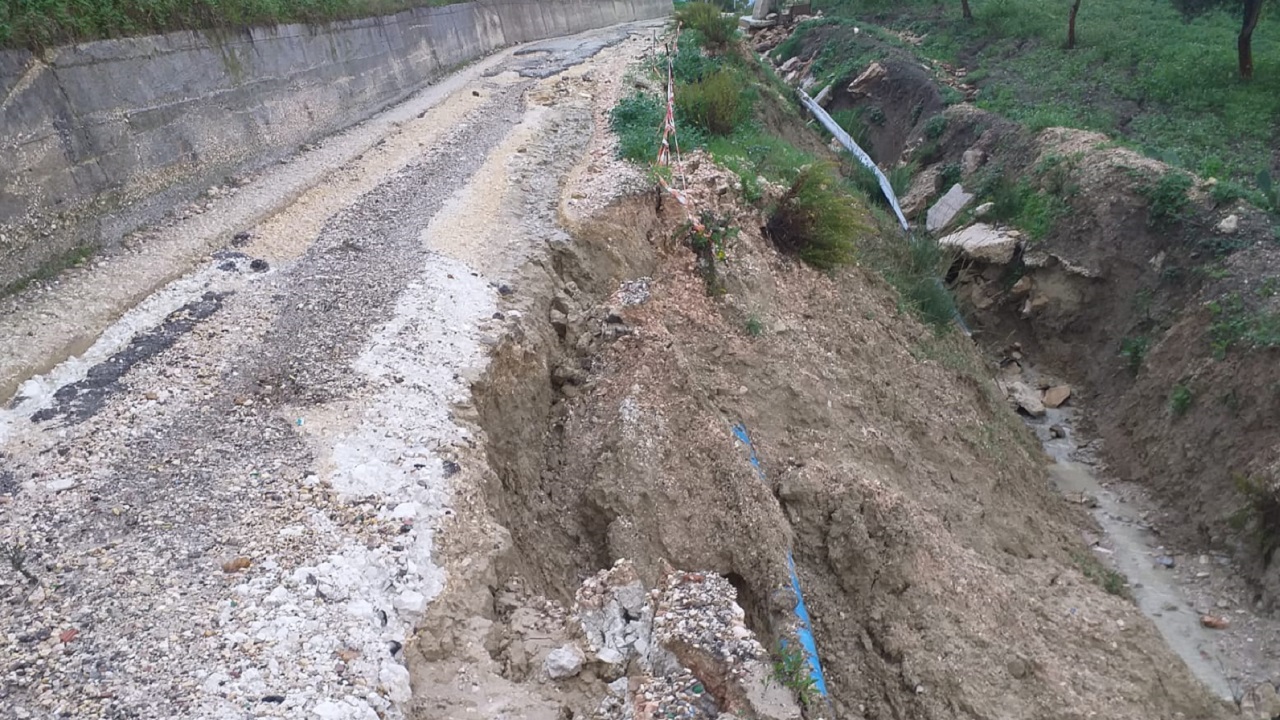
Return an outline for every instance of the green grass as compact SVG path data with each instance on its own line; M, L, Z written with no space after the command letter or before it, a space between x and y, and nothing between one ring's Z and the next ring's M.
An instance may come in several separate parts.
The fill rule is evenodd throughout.
M1142 193L1148 202L1148 224L1154 227L1171 225L1187 218L1190 213L1190 201L1187 193L1193 185L1192 177L1180 172L1173 171L1166 173L1156 180L1150 181L1141 188Z
M1103 565L1099 559L1090 553L1076 551L1071 554L1084 576L1112 595L1120 597L1128 597L1127 579L1120 573Z
M0 48L25 47L37 49L63 43L182 30L240 27L289 23L315 23L395 13L412 7L443 5L461 0L2 0L0 4Z
M981 90L976 104L1037 129L1057 125L1103 131L1149 155L1198 174L1255 186L1257 174L1270 164L1274 119L1280 115L1280 13L1266 12L1254 36L1255 79L1243 82L1236 73L1235 41L1239 28L1238 12L1214 12L1187 22L1168 0L1114 0L1083 3L1078 20L1078 48L1064 49L1068 3L1039 0L973 0L974 23L962 21L957 3L940 4L934 0L814 0L828 16L821 21L827 25L856 21L866 34L873 34L877 25L925 37L918 51L925 56L965 67ZM783 54L797 52L804 40L797 38L774 51Z
M990 180L977 179L976 188L980 201L993 203L988 219L1015 226L1025 231L1031 241L1042 240L1052 231L1058 221L1069 214L1070 206L1064 198L1047 190L1039 189L1028 179L1013 180L998 168L992 168L987 176Z
M723 136L730 135L749 118L751 107L751 94L743 92L742 83L737 74L729 69L719 69L694 82L676 85L675 104L679 115L689 123L711 134Z
M718 50L728 47L736 36L737 30L736 18L724 15L719 7L708 3L694 2L683 5L677 9L675 17L680 24L696 33L701 45L707 49Z
M664 114L662 107L657 98L651 94L638 91L621 99L611 112L610 123L612 128L619 138L618 156L636 162L648 162L656 158Z
M87 246L81 246L62 253L47 262L31 275L0 288L0 298L18 293L27 288L33 283L51 280L65 270L82 264L95 255L98 250Z

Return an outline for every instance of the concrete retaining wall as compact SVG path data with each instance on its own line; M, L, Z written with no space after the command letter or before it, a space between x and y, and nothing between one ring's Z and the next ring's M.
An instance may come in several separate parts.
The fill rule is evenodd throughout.
M618 23L664 16L671 11L670 0L484 0L320 26L292 25L256 28L236 33L187 32L61 47L38 59L26 51L0 51L0 291L80 248L104 247L231 175L260 167L295 151L299 146L350 125L403 98L457 66L506 45L579 32Z

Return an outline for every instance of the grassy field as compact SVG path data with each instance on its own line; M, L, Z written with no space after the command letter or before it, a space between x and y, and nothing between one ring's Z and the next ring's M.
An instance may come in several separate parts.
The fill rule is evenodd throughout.
M461 0L0 0L0 48L26 47L36 49L62 43L190 29L222 28L302 22L322 22L393 13L414 6L442 5Z
M1237 78L1235 40L1240 25L1236 14L1215 13L1187 22L1167 0L1084 0L1079 15L1077 49L1065 50L1068 3L1039 0L972 0L974 21L962 20L958 1L941 4L934 0L815 0L814 5L832 17L851 19L924 38L916 47L922 55L968 69L968 80L982 88L977 104L1035 128L1066 126L1102 131L1149 155L1204 176L1233 179L1254 187L1263 171L1275 176L1280 168L1280 153L1273 153L1280 110L1280 14L1266 13L1254 35L1255 79L1247 82Z

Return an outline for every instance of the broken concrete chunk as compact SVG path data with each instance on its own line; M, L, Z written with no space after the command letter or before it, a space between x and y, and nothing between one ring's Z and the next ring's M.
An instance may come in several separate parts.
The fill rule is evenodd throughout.
M1232 214L1225 217L1215 228L1216 232L1226 235L1230 235L1234 234L1238 231L1240 219L1238 215Z
M872 62L847 88L847 92L856 97L868 94L866 88L884 77L887 73L884 67L878 62Z
M957 217L974 199L974 195L965 191L961 184L956 184L928 210L926 226L929 232L937 232L948 227Z
M1043 398L1044 405L1048 408L1059 408L1071 396L1072 388L1068 385L1060 385L1048 388L1045 392Z
M580 650L574 645L565 645L550 652L544 662L545 670L551 679L563 679L579 675L583 664L584 658Z
M1013 381L1006 384L1006 392L1010 400L1016 408L1020 409L1033 417L1041 417L1045 415L1046 410L1038 392L1022 381Z
M990 214L994 208L994 202L986 202L976 207L973 212L974 218L983 218Z
M984 223L977 223L958 232L945 236L939 240L940 246L954 248L967 258L976 261L996 265L1004 265L1012 261L1020 241L1019 237L1006 231L997 229ZM930 210L931 223L934 216L934 210Z
M962 177L968 177L974 174L986 161L986 153L980 149L972 148L963 152L961 164Z

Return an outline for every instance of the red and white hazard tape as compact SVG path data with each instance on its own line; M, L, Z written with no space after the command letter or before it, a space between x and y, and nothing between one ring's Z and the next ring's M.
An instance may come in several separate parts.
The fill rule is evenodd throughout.
M662 188L673 196L685 209L693 229L702 235L707 231L694 211L693 203L687 192L687 185L683 173L674 114L674 74L673 70L675 47L668 46L668 59L666 93L666 109L661 142L656 162L657 168L672 167L672 147L674 143L676 160L675 169L679 173L681 188L672 187L661 173L657 173L658 181ZM678 24L675 31L675 38L679 37L680 28Z

